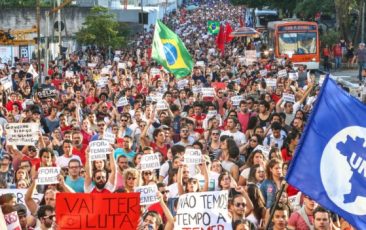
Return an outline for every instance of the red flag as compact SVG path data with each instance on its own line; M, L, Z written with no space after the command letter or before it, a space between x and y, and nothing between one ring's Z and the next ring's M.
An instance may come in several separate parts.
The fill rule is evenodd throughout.
M243 16L242 14L239 18L240 27L244 27L244 23Z
M216 38L216 41L217 47L221 52L222 56L224 54L225 44L225 40L226 36L225 31L225 27L222 25L220 25L220 29L219 33Z
M231 26L227 21L226 26L226 43L228 43L232 41L233 39L234 38L230 37L231 32L233 31Z

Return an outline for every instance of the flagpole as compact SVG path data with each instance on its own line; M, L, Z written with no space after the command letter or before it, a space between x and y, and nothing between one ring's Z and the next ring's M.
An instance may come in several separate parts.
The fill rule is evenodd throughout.
M269 227L272 219L274 215L275 209L276 205L277 206L282 195L282 193L283 193L287 183L286 182L284 179L281 184L281 187L279 193L276 198L275 202L272 206L270 210L271 210L269 219L268 220L264 229L267 230L269 230Z

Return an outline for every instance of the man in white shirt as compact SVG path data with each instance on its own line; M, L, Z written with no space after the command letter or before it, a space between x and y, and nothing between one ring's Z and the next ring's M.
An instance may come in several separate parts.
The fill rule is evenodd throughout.
M236 118L232 117L231 117L227 119L227 123L226 130L222 132L220 136L224 136L224 135L232 137L238 146L244 145L247 142L246 137L244 134L237 129L238 121Z
M63 145L62 143L62 148L64 153L62 156L58 157L57 156L56 162L59 167L63 168L67 168L70 160L73 159L79 160L80 163L81 161L81 160L79 156L75 155L72 154L72 141L68 140L64 140Z

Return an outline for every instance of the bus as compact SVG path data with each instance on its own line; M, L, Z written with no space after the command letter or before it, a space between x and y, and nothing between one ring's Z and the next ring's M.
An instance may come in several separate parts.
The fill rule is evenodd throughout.
M254 28L258 31L262 33L266 30L267 30L268 23L272 21L278 21L279 19L278 12L275 10L266 9L262 10L256 9L254 11Z
M302 65L306 65L308 69L319 69L320 55L318 26L316 22L297 21L294 20L290 21L276 21L268 23L268 48L273 49L274 55L277 59L282 59L286 57L293 63L295 67Z

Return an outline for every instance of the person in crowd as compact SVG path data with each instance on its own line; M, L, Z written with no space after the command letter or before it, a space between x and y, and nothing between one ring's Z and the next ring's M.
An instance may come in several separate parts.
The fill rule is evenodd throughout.
M65 183L76 192L79 193L84 193L84 183L85 179L81 176L80 177L80 172L82 167L81 165L81 161L77 159L71 159L68 163L68 174L65 179Z
M331 213L327 210L320 206L317 206L313 211L314 226L314 230L331 230L332 228L332 226Z
M317 203L314 201L309 197L305 195L303 197L303 207L299 210L295 212L292 213L288 221L288 225L293 228L301 230L309 230L314 228L313 223L314 223L314 219L313 212L317 206Z
M282 178L282 161L281 161L277 159L271 159L268 163L266 167L266 178L262 183L260 187L260 189L264 198L266 202L266 208L270 208L275 201L276 196L276 192L280 190Z

